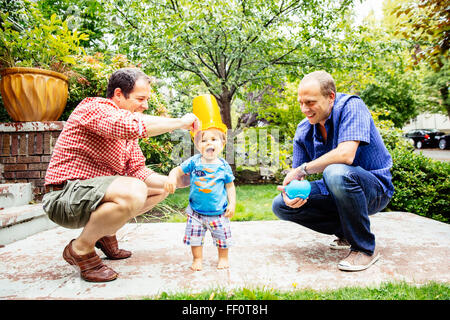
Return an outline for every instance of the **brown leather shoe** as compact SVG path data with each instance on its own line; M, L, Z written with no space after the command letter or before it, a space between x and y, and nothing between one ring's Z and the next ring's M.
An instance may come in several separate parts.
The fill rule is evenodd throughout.
M63 258L70 264L75 266L79 268L82 278L87 281L92 282L105 282L114 280L118 277L118 273L112 269L102 263L102 261L98 255L94 252L89 253L85 255L78 255L73 251L72 246L72 242L76 239L72 239L69 243L65 248L63 252Z
M129 257L133 254L131 252L126 250L120 249L118 247L118 243L117 239L115 235L111 236L105 236L101 238L96 242L95 246L103 251L108 258L111 259L115 260L120 259L124 259Z

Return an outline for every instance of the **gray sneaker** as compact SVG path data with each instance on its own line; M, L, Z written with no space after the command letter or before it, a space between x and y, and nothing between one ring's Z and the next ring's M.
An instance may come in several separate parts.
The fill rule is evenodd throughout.
M342 238L343 239L337 238L331 243L330 244L330 248L336 250L342 250L347 249L347 251L351 247L347 240Z
M362 252L356 251L350 251L346 258L339 262L338 267L340 270L349 271L360 271L364 270L368 268L378 260L381 256L379 252L376 249L372 256L370 256Z

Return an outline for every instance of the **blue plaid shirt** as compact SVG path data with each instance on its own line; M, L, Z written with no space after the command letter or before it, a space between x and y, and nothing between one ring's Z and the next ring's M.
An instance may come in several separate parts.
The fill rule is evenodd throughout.
M339 143L346 141L360 141L352 166L359 166L373 174L380 182L388 196L392 197L394 190L390 169L392 166L392 159L375 125L372 117L368 109L362 100L357 96L353 96L337 92L335 101L330 115L324 124L327 132L327 140L325 144L317 124L312 126L306 118L300 122L297 128L293 143L293 168L299 167L302 163L311 161L336 148ZM329 193L322 179L317 182L323 196Z

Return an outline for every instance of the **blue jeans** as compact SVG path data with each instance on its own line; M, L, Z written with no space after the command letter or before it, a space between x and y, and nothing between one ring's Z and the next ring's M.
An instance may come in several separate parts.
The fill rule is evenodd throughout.
M344 238L351 244L351 250L360 251L372 255L375 248L375 236L371 233L369 215L379 212L386 207L390 200L384 191L382 186L373 174L359 167L355 167L342 164L331 164L323 171L323 179L330 195L322 195L315 181L311 182L311 192L306 204L299 208L295 209L286 206L281 194L274 199L272 206L273 211L280 219L294 222L321 233L333 234L340 238Z

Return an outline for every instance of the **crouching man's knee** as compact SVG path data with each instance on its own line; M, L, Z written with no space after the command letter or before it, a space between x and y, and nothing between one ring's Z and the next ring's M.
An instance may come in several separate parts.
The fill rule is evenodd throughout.
M281 207L282 203L284 206L284 201L281 195L277 195L273 200L272 205L272 210L275 215L279 218L282 219L281 216Z
M122 212L123 215L127 216L127 218L133 218L140 213L146 202L147 198L147 188L146 184L142 181L138 179L130 179L126 181L121 181L124 183L119 186L114 186L110 196L110 200L118 205L118 210Z
M347 165L343 164L332 164L327 166L323 172L323 179L327 187L330 192L335 193L335 192L339 193L339 190L342 190L345 184L348 179L351 167Z
M348 175L349 170L349 166L344 164L332 164L327 166L323 172L323 178L326 183L331 185L333 184L342 183L342 179Z

